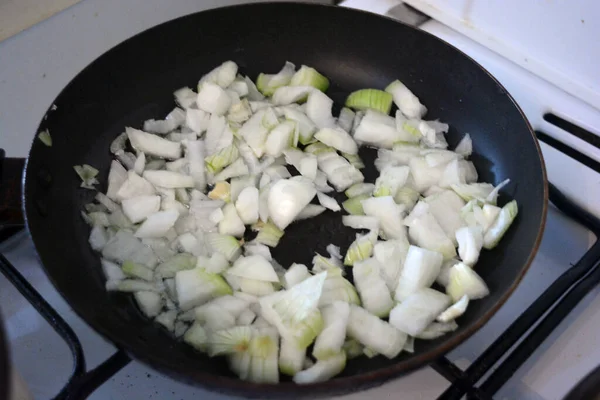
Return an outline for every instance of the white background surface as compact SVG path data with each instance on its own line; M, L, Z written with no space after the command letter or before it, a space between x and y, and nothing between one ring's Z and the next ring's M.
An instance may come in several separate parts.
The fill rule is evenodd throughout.
M600 3L596 0L443 0L404 0L409 4L422 11L437 20L506 57L522 67L531 71L571 94L587 102L600 110L600 48L597 44L600 33Z

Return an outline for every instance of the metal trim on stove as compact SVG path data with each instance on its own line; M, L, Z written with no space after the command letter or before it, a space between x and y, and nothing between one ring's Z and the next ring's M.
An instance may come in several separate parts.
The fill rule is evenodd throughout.
M73 368L67 383L53 400L78 400L86 398L111 377L130 362L130 358L120 349L109 358L94 369L86 372L86 364L81 343L73 330L58 313L0 252L0 271L61 337L68 346L73 358Z

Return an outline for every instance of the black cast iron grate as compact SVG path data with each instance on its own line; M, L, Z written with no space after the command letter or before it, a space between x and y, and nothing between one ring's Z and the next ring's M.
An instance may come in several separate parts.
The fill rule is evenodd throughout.
M600 283L600 220L572 202L553 185L549 184L550 201L563 213L589 229L597 237L596 241L580 260L561 275L464 371L445 357L438 359L430 366L451 383L447 390L439 396L437 400L457 400L465 397L469 400L490 400L584 297ZM87 371L85 359L80 341L71 328L4 256L0 253L0 270L15 287L66 342L73 356L74 365L70 378L54 400L83 400L130 362L129 357L120 349L96 368ZM538 138L545 141L546 135L538 132Z

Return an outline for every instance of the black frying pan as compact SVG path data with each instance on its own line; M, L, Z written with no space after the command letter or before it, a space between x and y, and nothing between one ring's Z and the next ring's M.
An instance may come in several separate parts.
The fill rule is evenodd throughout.
M135 36L101 56L76 77L55 100L56 111L49 110L39 129L49 129L54 143L51 149L34 139L28 161L24 185L24 205L28 227L47 274L76 312L94 329L139 360L170 376L219 391L249 396L286 397L345 393L375 386L425 364L450 351L484 325L515 289L533 258L541 238L546 215L547 191L545 171L538 144L524 115L504 88L477 63L450 45L425 32L373 14L330 6L276 3L228 7L195 14L171 21ZM328 382L303 386L287 382L272 386L247 383L234 378L223 359L210 359L177 341L140 314L129 295L106 292L98 257L87 244L89 229L79 216L83 205L91 201L95 193L81 188L71 166L86 163L100 168L100 189L104 191L110 159L109 144L127 125L138 126L146 119L164 116L173 106L172 91L183 86L194 87L200 76L228 58L237 62L243 72L254 78L260 71L278 71L286 60L314 67L332 80L328 94L340 105L350 91L368 87L382 88L396 77L406 83L429 108L428 118L438 118L451 124L448 140L453 147L466 131L474 140L473 160L483 181L497 183L510 176L512 183L501 195L500 204L514 197L521 207L518 219L495 251L484 252L477 268L492 290L490 296L471 304L467 313L459 319L460 329L436 341L417 341L415 354L402 354L393 361L380 357L352 359L340 376ZM342 227L339 215L328 214L290 228L273 256L283 265L289 265L292 261L309 262L314 251L322 252L331 241L346 250L354 233ZM373 153L364 151L367 178L374 178Z

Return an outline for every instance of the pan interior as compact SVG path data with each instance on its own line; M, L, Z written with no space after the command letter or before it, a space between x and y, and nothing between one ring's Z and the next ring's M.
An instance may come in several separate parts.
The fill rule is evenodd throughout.
M28 163L25 186L25 202L29 229L49 277L79 315L103 335L127 349L135 357L178 377L225 390L242 392L250 387L217 378L231 376L223 359L209 359L177 341L140 314L129 295L106 293L98 257L87 244L89 229L79 216L83 206L92 200L95 192L81 189L72 165L86 163L100 169L100 190L105 191L110 158L109 143L128 126L139 127L145 119L164 117L174 106L172 91L185 86L195 88L198 78L225 60L235 60L242 72L255 79L259 72L277 72L286 61L313 66L332 81L327 93L339 106L350 91L362 88L383 88L395 78L405 82L429 109L427 118L448 122L452 128L446 137L452 148L466 132L474 139L473 159L482 181L496 183L509 177L512 181L509 190L502 193L500 204L511 198L518 200L520 211L518 219L497 248L483 253L476 269L490 286L491 296L471 303L456 332L434 341L417 341L415 354L405 353L395 359L361 357L348 363L341 377L353 377L377 371L360 382L372 385L440 356L481 325L505 299L524 272L541 233L545 214L545 177L537 146L526 121L504 89L473 61L449 45L423 32L379 16L342 8L295 4L263 4L224 8L183 17L140 34L109 51L80 73L64 90L54 103L57 107L41 123L40 129L49 129L54 143L49 149L35 139ZM341 214L327 214L289 228L281 245L273 252L277 260L286 267L293 261L309 263L315 251L323 253L327 244L333 243L345 250L353 238L353 232L341 228ZM367 157L366 177L376 177L371 155ZM341 378L333 391L355 390Z

